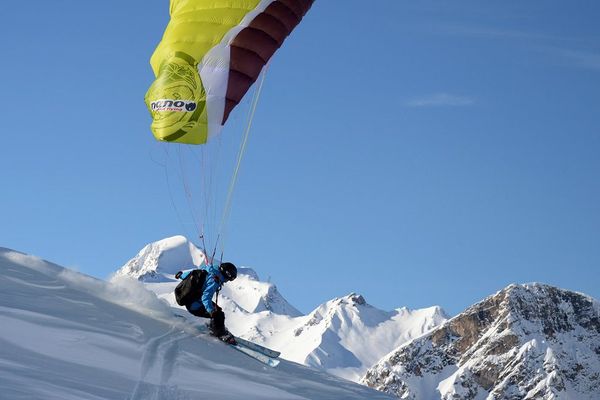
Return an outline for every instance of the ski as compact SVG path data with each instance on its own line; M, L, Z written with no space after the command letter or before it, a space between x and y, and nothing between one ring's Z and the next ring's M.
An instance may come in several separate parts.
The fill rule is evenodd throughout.
M238 343L239 344L227 344L230 346L252 358L266 365L275 368L280 362L280 360L266 355L257 351L244 346Z
M265 355L272 358L276 358L280 356L281 353L258 344L249 341L238 337L235 337L236 342L252 350L256 351Z
M241 338L233 336L236 340L237 344L231 344L218 339L220 341L229 346L266 365L274 368L279 365L280 361L278 358L280 352L269 349L265 347ZM202 334L206 334L206 330L199 330Z

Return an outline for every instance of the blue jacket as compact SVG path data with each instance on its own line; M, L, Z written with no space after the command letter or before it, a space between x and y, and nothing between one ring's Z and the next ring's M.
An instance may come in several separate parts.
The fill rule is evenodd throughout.
M208 313L212 313L215 309L212 299L215 293L222 288L223 284L226 280L217 267L211 265L203 267L208 273L202 288L202 295L200 301L202 302L195 302L190 305L190 309L195 310L199 309L202 304ZM188 270L181 275L180 279L185 279L192 270Z

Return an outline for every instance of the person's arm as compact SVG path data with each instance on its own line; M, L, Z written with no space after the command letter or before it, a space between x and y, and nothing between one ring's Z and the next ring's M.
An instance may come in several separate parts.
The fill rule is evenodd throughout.
M209 274L206 278L206 286L201 298L201 300L207 312L210 314L215 310L212 299L214 294L217 290L219 286L213 276Z

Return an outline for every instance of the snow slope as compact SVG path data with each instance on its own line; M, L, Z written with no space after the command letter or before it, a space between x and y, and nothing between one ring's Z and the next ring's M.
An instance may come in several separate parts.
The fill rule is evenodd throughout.
M249 268L240 268L237 280L225 285L219 297L219 303L226 312L228 327L234 334L281 351L283 359L318 368L349 380L358 381L370 367L382 357L400 345L426 333L446 320L444 312L438 306L414 311L402 308L391 311L382 311L368 304L362 296L354 293L326 302L307 315L303 315L287 302L272 283L262 282L255 271ZM200 250L180 235L150 244L116 273L117 276L131 276L140 280L160 297L176 307L173 290L177 283L172 276L179 270L192 264L178 261L191 259L186 253L197 254ZM170 254L180 254L177 261ZM186 312L183 307L181 315L186 316Z
M82 400L117 399L139 400L144 399L178 400L210 398L223 400L262 399L385 399L387 395L285 360L275 369L266 367L252 359L201 333L202 328L174 316L170 307L136 281L119 277L109 283L80 274L31 256L0 248L0 399Z

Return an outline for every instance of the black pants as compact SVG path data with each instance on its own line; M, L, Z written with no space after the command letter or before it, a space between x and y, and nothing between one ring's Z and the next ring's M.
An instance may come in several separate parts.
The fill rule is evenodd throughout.
M225 316L221 308L217 304L213 302L213 305L215 309L212 316L208 313L203 304L201 304L199 309L194 310L190 309L190 306L186 306L187 310L193 315L204 318L210 318L211 320L209 326L212 335L217 336L223 336L226 332L224 321L225 321Z

